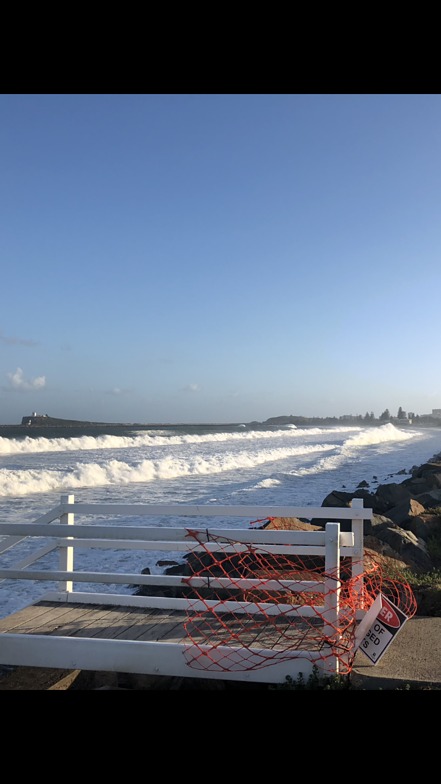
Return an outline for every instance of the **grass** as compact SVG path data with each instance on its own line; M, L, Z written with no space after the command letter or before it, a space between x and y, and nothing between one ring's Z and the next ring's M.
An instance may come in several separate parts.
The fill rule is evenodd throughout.
M310 675L306 681L304 676L300 673L295 680L288 675L283 682L269 687L272 690L297 690L301 691L308 690L346 690L351 688L350 681L348 676L321 676L319 672L318 668L315 664Z
M311 674L306 681L301 673L295 680L288 675L281 684L269 685L269 690L283 691L286 690L307 691L312 690L317 691L338 691L357 690L352 685L350 675L344 676L331 676L327 677L321 676L315 664ZM400 687L396 687L393 691L423 691L441 690L440 686L427 686L419 687L408 683ZM383 691L380 687L378 690Z

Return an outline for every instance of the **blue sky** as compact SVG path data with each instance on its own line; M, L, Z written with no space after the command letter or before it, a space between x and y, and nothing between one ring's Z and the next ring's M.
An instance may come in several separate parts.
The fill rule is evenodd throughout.
M5 94L0 96L0 250L2 291L0 317L0 424L14 424L33 411L63 418L146 423L261 421L282 414L330 416L399 410L427 413L441 406L440 320L441 264L441 95L431 94Z

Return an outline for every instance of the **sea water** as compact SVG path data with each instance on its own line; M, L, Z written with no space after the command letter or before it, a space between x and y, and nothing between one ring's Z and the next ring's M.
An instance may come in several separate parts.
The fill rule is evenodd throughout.
M123 429L108 428L108 432L60 430L0 438L0 521L9 523L31 522L59 504L61 496L72 493L80 503L236 505L319 506L332 490L353 491L361 481L367 481L372 492L381 484L403 481L413 466L420 465L441 451L441 428L421 428L411 425L351 426L303 427L240 423L231 425L128 426ZM157 565L161 552L93 550L76 550L75 567L81 570L138 573L147 566L155 574L164 570ZM0 617L23 607L57 584L2 580L0 584ZM0 566L8 567L28 556L36 541L26 540L0 555ZM155 525L185 525L185 518L157 521L152 518L142 518L135 521L116 518L106 524ZM78 589L124 593L133 591L132 586L77 585ZM208 519L211 527L249 527L250 521ZM36 564L37 568L51 568L55 554ZM103 524L103 520L87 519L88 523ZM0 548L7 542L4 536L0 541Z

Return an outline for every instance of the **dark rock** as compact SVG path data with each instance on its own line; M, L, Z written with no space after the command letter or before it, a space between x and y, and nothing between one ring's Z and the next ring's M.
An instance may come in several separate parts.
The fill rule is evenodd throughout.
M441 541L441 517L437 515L425 513L427 514L410 517L402 527L411 531L420 539L421 539L427 543L430 538L434 536L439 536Z
M430 509L439 506L441 502L441 490L432 490L432 491L415 496L415 500L422 504L426 509Z
M431 462L428 462L418 467L412 468L412 477L416 478L420 478L432 473L441 473L441 462L435 461Z
M427 551L426 545L423 540L419 539L410 531L406 531L391 521L375 526L375 536L380 540L384 542L397 552L400 558L411 566L416 571L430 571L433 567L432 561Z
M407 479L402 484L414 493L418 493L429 492L433 490L437 490L441 488L441 473L428 473L422 477L418 477Z
M407 529L408 529L408 525L404 525L410 518L425 512L425 507L413 498L411 498L394 507L388 511L387 516L395 523Z
M192 573L190 567L185 562L181 564L176 564L175 566L171 566L165 570L164 575L181 575L188 576Z
M177 561L171 560L159 560L156 564L156 566L160 567L171 566L175 566L179 565Z
M353 493L340 491L335 490L326 496L321 505L323 507L349 507L352 499L355 495Z
M410 501L412 495L408 489L401 484L397 483L390 483L388 484L383 484L378 487L374 495L374 505L373 507L377 513L382 514L392 508L406 501Z

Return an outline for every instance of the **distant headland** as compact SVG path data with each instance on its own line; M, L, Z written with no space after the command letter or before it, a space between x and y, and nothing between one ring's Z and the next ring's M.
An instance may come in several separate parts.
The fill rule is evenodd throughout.
M308 417L297 415L283 415L269 418L263 421L252 421L245 423L252 427L293 425L297 427L314 426L335 426L348 425L379 426L389 423L399 426L441 427L441 409L434 409L431 414L407 414L400 407L397 416L392 416L387 408L377 419L372 412L364 415L346 415L338 417ZM9 425L0 425L0 432L16 431L20 433L53 429L88 430L108 428L117 430L138 428L142 429L164 427L188 427L189 423L176 423L169 422L158 423L108 422L67 419L34 412L21 418L21 424ZM192 425L196 427L207 426L211 427L238 426L239 423L201 423Z
M48 414L38 414L35 412L30 415L22 417L21 425L27 427L87 427L116 426L127 426L129 423L117 423L99 422L75 420L50 417Z

